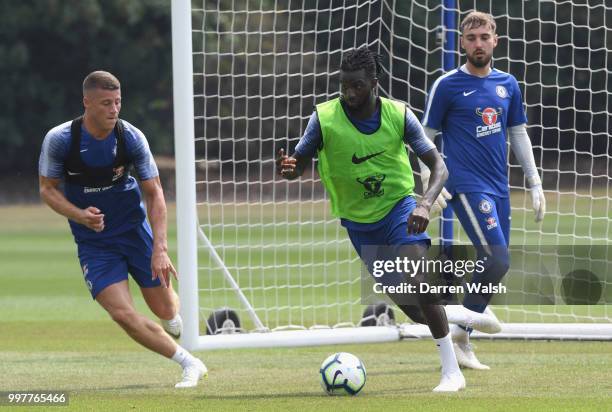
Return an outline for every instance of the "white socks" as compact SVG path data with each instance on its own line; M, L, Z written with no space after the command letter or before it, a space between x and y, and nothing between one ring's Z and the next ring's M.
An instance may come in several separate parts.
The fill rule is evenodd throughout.
M171 359L179 364L180 364L183 369L190 364L196 360L197 359L186 350L179 345L177 345L177 349L175 354L173 355ZM451 348L452 350L452 345Z
M455 324L454 324L449 325L449 326L451 337L453 342L464 344L470 343L469 342L469 332L463 328Z
M448 375L460 372L453 346L450 333L445 336L446 337L434 339L440 355L443 375Z

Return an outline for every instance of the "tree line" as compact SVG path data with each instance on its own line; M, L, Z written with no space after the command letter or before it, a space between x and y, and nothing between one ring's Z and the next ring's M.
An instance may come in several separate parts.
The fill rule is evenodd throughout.
M327 80L328 72L336 70L343 50L366 42L381 53L386 75L380 80L381 92L405 101L420 115L427 91L440 74L439 0L422 0L427 8L410 6L411 2L356 2L357 6L344 10L336 6L348 3L337 0L273 1L215 1L193 2L197 7L225 11L232 7L255 10L247 20L245 13L210 13L201 21L194 12L194 29L203 32L194 36L194 49L207 51L207 59L195 58L195 71L204 72L196 82L196 89L243 97L219 100L211 107L200 107L202 99L195 98L196 113L219 120L195 121L198 135L212 140L205 150L198 146L201 155L229 160L237 149L249 160L274 154L274 140L299 137L313 103L338 90L335 82ZM0 168L3 176L35 176L42 138L47 130L82 113L81 81L88 73L99 68L113 72L122 81L122 116L144 131L155 154L173 155L171 19L169 0L0 0L0 91L3 103L0 113L0 140L4 153ZM501 40L496 53L495 67L514 73L523 90L534 143L554 150L544 152L543 161L560 162L559 150L578 149L601 155L611 150L608 139L610 92L606 87L607 26L602 15L577 13L566 2L557 6L535 2L495 2L491 11L496 16ZM251 120L266 111L289 114L282 120ZM215 50L236 52L234 59L214 55ZM301 101L295 110L296 96L311 94L312 102ZM295 57L300 47L315 51L313 55ZM275 5L286 12L258 13L257 9L273 10ZM245 146L230 141L237 136L249 141ZM272 97L254 105L252 96ZM294 75L314 69L314 74L299 78ZM272 51L281 53L276 60L269 58ZM253 74L262 74L262 81L253 81ZM258 29L269 33L257 37Z

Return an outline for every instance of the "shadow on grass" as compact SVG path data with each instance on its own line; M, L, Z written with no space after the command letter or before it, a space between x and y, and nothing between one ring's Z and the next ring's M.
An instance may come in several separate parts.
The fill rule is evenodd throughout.
M268 394L270 393L263 394L252 394L230 395L225 396L213 395L206 395L196 396L195 399L208 400L260 400L281 399L304 398L320 398L329 396L322 391L301 392Z
M170 390L171 388L161 385L157 384L143 385L144 384L137 385L132 385L113 386L99 387L85 387L77 389L67 389L68 392L77 394L80 393L105 392L125 391L136 390L154 390L158 391L162 390Z
M289 399L300 398L321 399L349 399L354 397L344 395L330 396L321 391L283 393L271 394L240 394L223 396L215 395L205 395L195 396L194 399L205 401L227 401L232 400L236 401L245 400L259 400L263 401L277 399ZM433 387L429 389L421 387L411 387L409 382L404 389L378 390L375 392L368 392L366 387L362 393L358 394L355 398L361 398L365 397L378 398L387 396L398 397L409 395L425 395L431 393Z

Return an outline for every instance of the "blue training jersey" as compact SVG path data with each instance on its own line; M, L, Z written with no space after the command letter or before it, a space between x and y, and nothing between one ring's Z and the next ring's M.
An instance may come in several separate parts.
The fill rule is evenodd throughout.
M485 77L477 77L459 69L455 69L438 78L430 91L422 121L423 125L442 132L443 150L449 175L446 187L451 194L477 192L487 193L501 197L508 197L508 184L506 132L507 128L527 123L527 118L523 107L521 93L516 79L510 74L494 69Z
M142 224L147 216L141 201L141 193L135 178L130 176L124 183L102 188L90 188L64 182L64 192L67 199L76 206L82 209L92 206L97 207L104 215L105 229L98 233L69 219L70 226L76 241L106 238L120 234ZM45 137L42 147L39 162L39 175L49 178L64 178L64 163L68 157L71 143L71 122L69 121L50 130ZM139 178L144 181L158 176L158 171L144 134L130 123L123 120L126 150L126 155L131 161ZM94 139L82 125L80 152L81 158L86 165L92 167L102 167L110 165L114 162L117 148L117 141L114 131L104 139Z

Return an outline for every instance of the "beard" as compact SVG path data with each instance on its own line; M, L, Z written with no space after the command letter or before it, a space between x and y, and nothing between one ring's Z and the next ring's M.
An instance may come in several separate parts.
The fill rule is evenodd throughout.
M492 58L492 54L488 55L485 54L483 57L479 58L474 55L467 55L467 59L470 63L476 67L480 68L485 67L491 62Z

